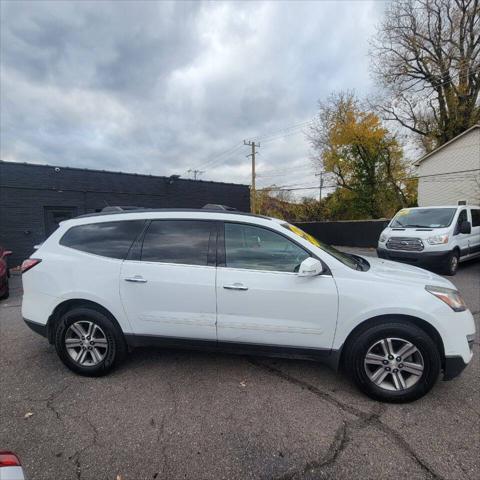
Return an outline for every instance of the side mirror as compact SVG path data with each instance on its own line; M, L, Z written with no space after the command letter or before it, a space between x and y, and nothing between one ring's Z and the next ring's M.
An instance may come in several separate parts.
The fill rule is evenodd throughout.
M6 257L10 255L12 255L13 252L9 250L5 250L3 253L2 258Z
M319 275L323 272L323 267L321 262L313 257L309 257L301 263L299 268L298 275L302 277L307 277Z
M470 234L471 232L471 225L469 221L463 221L460 225L460 227L459 232L463 234Z

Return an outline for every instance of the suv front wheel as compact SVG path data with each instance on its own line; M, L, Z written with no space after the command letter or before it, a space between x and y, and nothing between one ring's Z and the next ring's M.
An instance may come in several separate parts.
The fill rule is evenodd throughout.
M436 345L428 334L412 323L406 322L381 323L362 331L351 340L347 349L345 360L345 368L353 380L362 391L371 397L378 400L397 403L413 401L425 395L434 385L439 375L441 367L441 359Z
M58 321L55 334L55 345L57 353L62 361L68 368L77 373L88 376L100 376L107 373L125 357L127 350L126 344L121 331L105 314L90 307L78 307L66 312Z

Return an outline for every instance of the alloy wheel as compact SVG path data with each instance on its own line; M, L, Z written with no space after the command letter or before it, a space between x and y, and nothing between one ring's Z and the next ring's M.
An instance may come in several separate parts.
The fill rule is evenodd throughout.
M370 347L365 355L364 364L365 371L369 379L380 388L389 391L402 391L414 386L419 381L423 374L424 370L424 360L422 355L416 346L405 339L389 337L379 340Z
M73 361L82 366L95 366L102 362L106 356L108 351L108 341L104 332L98 325L88 320L81 320L70 325L66 332L65 339L65 345L67 352Z
M457 269L459 260L458 259L457 255L452 255L451 257L450 264L450 268L451 272L455 272Z

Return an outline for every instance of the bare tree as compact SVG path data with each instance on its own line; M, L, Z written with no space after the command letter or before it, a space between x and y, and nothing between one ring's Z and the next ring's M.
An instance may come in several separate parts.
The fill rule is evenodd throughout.
M480 81L480 0L394 0L387 9L384 20L372 44L371 54L374 72L386 88L387 98L379 107L385 119L397 121L401 125L414 132L425 150L429 151L446 142L480 121L480 107L479 103Z

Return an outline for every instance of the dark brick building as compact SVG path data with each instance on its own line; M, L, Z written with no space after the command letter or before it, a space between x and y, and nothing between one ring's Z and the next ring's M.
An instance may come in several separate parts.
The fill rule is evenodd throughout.
M25 258L31 255L34 245L40 243L55 229L60 221L86 213L99 211L107 205L122 205L152 208L199 208L208 203L225 204L242 211L250 211L248 185L191 180L171 177L163 177L30 164L25 164L0 161L0 244L14 252L9 261L11 266L17 265Z

